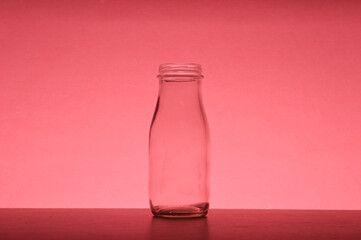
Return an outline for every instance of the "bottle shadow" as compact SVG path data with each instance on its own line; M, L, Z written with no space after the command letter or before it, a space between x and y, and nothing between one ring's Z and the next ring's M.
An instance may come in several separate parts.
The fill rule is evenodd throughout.
M209 237L207 217L193 218L170 218L152 217L150 231L150 239L154 240L173 239L171 240L197 239L199 240L204 239L208 239Z

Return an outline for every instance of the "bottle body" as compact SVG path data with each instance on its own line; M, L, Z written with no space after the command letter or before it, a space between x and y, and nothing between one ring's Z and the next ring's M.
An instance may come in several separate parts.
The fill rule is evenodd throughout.
M187 68L182 64L172 64L170 68L168 63L168 66L161 65L161 69L169 67L166 71L160 74L159 96L150 131L149 138L149 188L150 206L152 211L155 216L173 217L194 217L203 216L207 214L209 203L209 134L208 125L202 103L201 90L202 76L199 71L192 72L188 69L198 68L198 65Z

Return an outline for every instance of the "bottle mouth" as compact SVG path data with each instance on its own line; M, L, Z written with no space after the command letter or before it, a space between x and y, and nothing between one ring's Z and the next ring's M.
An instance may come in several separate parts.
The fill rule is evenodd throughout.
M194 77L203 78L201 65L200 64L190 63L163 63L165 64L160 64L159 69L159 73L158 77Z

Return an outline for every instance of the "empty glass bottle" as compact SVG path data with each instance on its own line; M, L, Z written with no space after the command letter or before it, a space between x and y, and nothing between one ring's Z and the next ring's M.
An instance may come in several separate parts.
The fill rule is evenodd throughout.
M156 216L171 217L198 217L206 215L209 207L209 150L209 133L207 120L203 107L201 93L202 73L200 65L191 63L182 64L171 63L167 64L161 64L159 68L159 95L149 135L149 189L150 205L152 213Z

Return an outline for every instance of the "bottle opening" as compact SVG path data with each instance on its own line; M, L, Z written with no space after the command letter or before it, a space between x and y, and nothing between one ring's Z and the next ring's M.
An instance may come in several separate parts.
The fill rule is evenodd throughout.
M190 63L164 63L159 66L159 73L158 77L196 77L201 78L203 77L202 73L202 69L200 64Z

